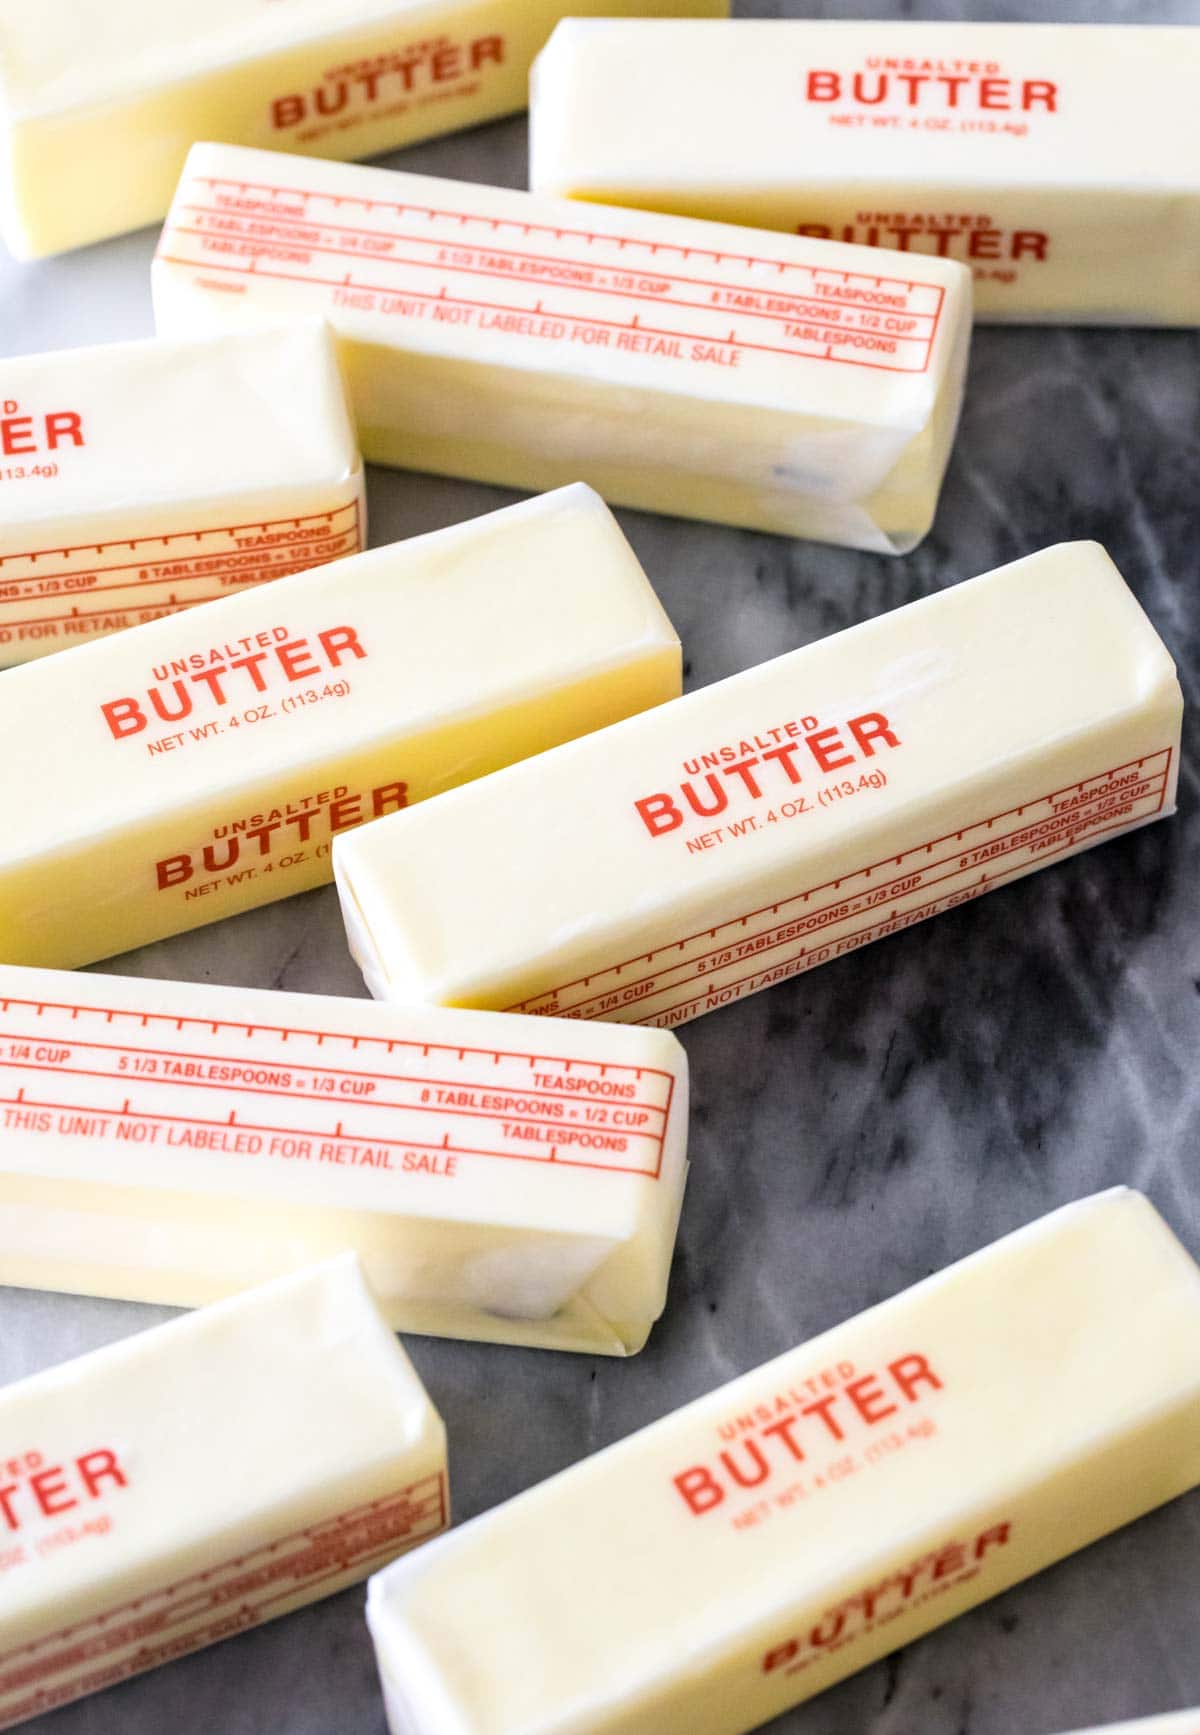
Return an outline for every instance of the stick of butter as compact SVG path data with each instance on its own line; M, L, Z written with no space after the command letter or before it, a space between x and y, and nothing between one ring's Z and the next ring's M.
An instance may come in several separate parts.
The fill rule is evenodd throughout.
M14 1725L343 1589L447 1526L445 1431L402 1348L392 1336L350 1254L30 1377L0 1391L0 1728Z
M0 961L73 967L329 881L331 838L339 832L679 694L679 644L631 549L602 501L579 485L475 520L260 587L9 672L0 683L0 737L22 745L0 765L0 799L7 817L0 843Z
M1159 325L1200 324L1200 113L1193 97L1200 74L1200 30L1190 27L753 19L730 23L568 21L559 26L533 71L531 184L537 191L744 223L806 235L960 259L974 272L977 310L982 319Z
M1200 1271L1142 1195L1117 1189L1054 1213L548 1481L372 1579L367 1604L394 1732L407 1735L739 1735L1200 1482Z
M503 0L338 0L288 0L287 5L245 4L245 0L105 0L37 0L37 4L9 6L0 22L0 231L13 252L26 259L78 246L161 219L191 143L210 137L337 158L374 155L525 108L529 64L563 13L726 15L729 0Z
M377 997L676 1025L1174 810L1182 701L1171 658L1104 551L1093 543L1059 545L692 694L674 704L337 841L334 865L353 951Z
M362 467L330 333L317 323L198 341L130 343L0 360L0 482L5 510L0 525L0 668L11 665L360 550L366 538Z
M365 456L375 462L534 489L582 478L618 504L891 552L910 549L930 527L957 420L970 333L970 274L955 261L900 257L628 211L589 209L525 193L203 144L192 151L152 268L157 328L166 335L228 330L299 314L328 318L339 338Z
M0 967L0 1283L194 1307L347 1248L357 1251L380 1305L398 1329L617 1355L636 1352L663 1308L686 1172L687 1068L680 1044L665 1032L425 1008L413 1012L351 1000Z

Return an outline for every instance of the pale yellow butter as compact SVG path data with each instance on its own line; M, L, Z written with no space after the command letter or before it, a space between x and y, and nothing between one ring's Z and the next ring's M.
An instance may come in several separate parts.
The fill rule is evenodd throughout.
M229 330L305 315L327 317L338 335L365 454L371 461L535 489L581 478L617 503L892 553L911 548L931 525L959 411L970 330L970 274L955 261L900 257L628 211L590 209L526 193L203 144L191 152L152 269L157 328L167 336Z
M0 1391L0 1723L3 1729L341 1590L445 1527L449 1520L444 1429L410 1363L384 1322L352 1255L332 1261L48 1370Z
M679 643L626 540L601 500L578 485L454 527L305 572L8 672L0 680L0 736L21 746L0 764L0 963L78 965L324 883L331 877L330 846L336 833L679 694Z
M334 862L352 947L377 997L674 1025L831 959L1174 809L1182 702L1171 658L1105 552L1093 543L1062 544L743 673L634 720L339 840Z
M529 64L564 11L721 16L729 11L725 0L523 0L237 0L33 0L7 7L0 21L0 229L13 252L29 258L73 247L161 219L190 144L209 137L339 158L372 155L523 109Z
M385 1314L399 1329L624 1356L640 1349L664 1302L686 1171L687 1066L678 1041L662 1032L428 1008L409 1011L351 1000L0 966L0 1283L194 1306L348 1248L357 1252Z
M0 669L361 550L366 534L362 468L329 329L317 323L204 340L132 343L0 359Z
M531 185L544 193L636 206L962 260L974 273L977 308L981 319L1163 325L1200 324L1200 29L1067 24L746 19L732 22L568 21L560 25L533 71Z
M581 1463L372 1579L367 1606L396 1735L739 1735L1200 1482L1200 1272L1144 1197L1121 1189L1066 1207Z

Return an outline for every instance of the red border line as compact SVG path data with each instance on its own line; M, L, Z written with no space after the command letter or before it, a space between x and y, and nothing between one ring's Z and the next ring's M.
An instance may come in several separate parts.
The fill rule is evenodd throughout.
M162 1587L110 1607L101 1612L0 1654L0 1668L18 1658L110 1622L122 1614L135 1611L152 1598L170 1598L223 1572L241 1568L249 1562L275 1554L295 1542L319 1542L332 1530L347 1529L401 1500L418 1504L417 1491L431 1482L440 1501L440 1510L443 1520L447 1515L445 1472L439 1468L409 1484L356 1507L322 1518L241 1555L232 1556Z
M417 1050L427 1057L431 1052L455 1054L462 1060L471 1055L500 1060L528 1061L533 1066L543 1061L569 1070L580 1067L595 1068L603 1076L608 1073L647 1074L674 1082L674 1074L666 1070L628 1062L595 1060L583 1057L570 1058L536 1052L506 1050L351 1033L322 1031L300 1027L277 1026L260 1022L243 1023L224 1019L207 1019L192 1015L77 1003L27 999L0 993L0 1012L11 1006L23 1006L40 1016L44 1011L68 1013L74 1018L85 1012L111 1020L127 1016L140 1021L145 1028L152 1022L167 1022L181 1031L189 1024L214 1033L224 1029L250 1037L257 1032L282 1036L285 1040L293 1036L314 1040L319 1044L328 1041L346 1041L353 1047L383 1045L391 1054L396 1048ZM0 964L0 982L3 978L3 968Z
M160 585L176 585L200 580L213 581L228 578L237 583L246 581L221 564L238 551L227 550L206 558L215 563L206 571L122 580L110 585L71 586L65 593L35 593L39 600L51 601L59 597L66 603L76 596L89 598L102 594L137 594ZM357 533L351 526L317 542L279 544L277 549L286 549L289 555L295 557L301 549L312 550L328 548L329 544L354 537L354 550L358 550ZM12 595L0 595L0 610L24 600L32 586L49 581L38 574L1 582L21 586L23 590ZM134 562L118 566L94 569L98 577L111 572L132 572L145 564ZM86 574L64 573L52 575L50 581L59 578L75 578ZM306 559L300 570L323 563ZM337 558L337 554L329 552L328 559Z
M38 1686L21 1701L0 1708L0 1729L8 1729L40 1713L48 1713L137 1676L254 1629L276 1617L270 1606L287 1598L279 1594L243 1608L239 1616L231 1611L204 1625L152 1647L145 1645L122 1662L103 1664L101 1656L85 1669L53 1684ZM388 1547L358 1556L345 1567L309 1581L308 1588L315 1593L306 1602L320 1601L332 1592L319 1589L353 1570L355 1577L347 1581L345 1589L423 1543L434 1539L440 1532L435 1530L415 1537L399 1549Z
M491 1123L504 1122L524 1126L572 1130L586 1123L562 1121L514 1111L470 1109L442 1105L361 1099L349 1100L313 1092L291 1092L276 1088L225 1082L217 1084L187 1079L133 1077L125 1079L119 1073L78 1066L56 1065L23 1060L0 1060L0 1070L13 1070L19 1073L48 1073L60 1078L87 1078L125 1085L130 1091L141 1085L199 1088L226 1094L241 1094L298 1103L327 1103L345 1114L353 1110L378 1110L385 1113L481 1120ZM642 1139L661 1145L666 1132L637 1131L592 1123L590 1130L632 1140ZM325 1134L330 1138L348 1138L367 1143L376 1142L372 1134L343 1132ZM124 1109L106 1112L144 1118L153 1114L153 1110L128 1108L128 1098ZM226 1125L243 1127L249 1124L231 1117ZM219 1124L197 1117L190 1124L203 1125ZM79 1113L101 1113L106 1111L81 1106ZM632 1105L649 1114L651 1105ZM161 1117L176 1120L189 1117Z
M701 334L599 317L595 314L580 314L476 300L467 297L407 289L344 278L337 279L260 269L256 265L240 266L213 260L189 260L162 253L162 262L197 270L225 272L230 275L274 281L302 283L314 287L357 290L391 296L399 295L444 306L457 306L483 311L561 320L577 325L600 326L619 331L690 342L699 342L799 360L833 361L911 377L921 375L928 370L928 358L920 367L904 367L869 360L858 354L839 356L828 352L797 350L735 338Z
M243 1623L234 1630L246 1630L245 1616L295 1598L299 1594L378 1558L396 1558L395 1542L405 1542L400 1554L439 1533L437 1528L419 1529L440 1516L444 1505L436 1491L418 1501L396 1501L395 1517L409 1520L406 1530L394 1529L383 1543L389 1513L386 1507L357 1528L371 1528L358 1548L343 1547L339 1552L319 1539L305 1549L263 1567L250 1567L192 1597L189 1604L146 1612L105 1633L68 1642L58 1655L31 1661L10 1671L8 1691L18 1691L50 1681L74 1667L76 1681L103 1665L104 1657L137 1646L127 1663L154 1653L182 1654L174 1648L200 1633L210 1634L239 1617ZM169 1631L199 1620L202 1624L172 1638ZM284 1588L253 1596L282 1579ZM149 1592L145 1601L152 1606L157 1593ZM243 1598L235 1610L222 1606ZM427 1511L420 1510L432 1500L438 1502Z
M357 544L352 548L330 553L326 559L305 564L298 568L282 565L265 572L261 570L233 580L209 594L180 599L173 595L157 601L140 595L142 589L150 590L162 584L179 582L164 580L147 581L144 586L114 587L126 592L131 600L126 603L115 603L103 609L84 611L73 607L70 611L42 617L23 617L14 621L6 621L0 613L0 629L10 632L30 626L51 626L61 628L70 623L156 610L150 619L160 619L229 595L240 588L256 588L265 583L319 569L323 565L362 551ZM89 589L85 594L91 596L100 593Z
M38 550L0 555L0 566L9 561L19 559L36 559L52 555L64 556L93 550L98 553L110 548L133 548L145 543L163 544L183 538L198 539L212 535L234 534L240 531L266 530L287 525L298 526L315 521L330 520L344 512L354 510L356 526L361 527L357 494L354 499L329 511L273 520L257 520L239 524L216 526L210 529L167 532L157 536L151 535L60 547L51 546ZM144 562L132 562L128 565L138 565ZM120 570L114 566L104 570Z
M586 1169L603 1173L626 1174L654 1180L662 1178L662 1140L655 1136L609 1132L608 1137L643 1138L661 1145L654 1168L583 1160L561 1154L559 1144L549 1144L545 1155L450 1144L448 1134L439 1142L394 1139L381 1135L360 1134L343 1128L325 1129L300 1126L275 1126L228 1117L218 1120L205 1117L173 1115L164 1112L50 1101L29 1097L22 1088L16 1097L0 1097L0 1106L21 1109L45 1108L55 1112L136 1121L291 1137L299 1136L345 1143L429 1152L445 1155L525 1162L549 1169Z
M1092 832L1061 849L1050 852L1034 860L1024 862L999 874L990 876L982 872L978 881L963 888L962 903L970 902L998 886L1006 880L1036 871L1043 867L1068 858L1074 853L1079 853L1079 846L1088 847L1111 833L1127 832L1156 819L1162 806L1160 801L1160 808L1122 823ZM866 927L841 937L845 940L856 939L860 935L867 936L852 950L857 950L881 936L870 931L883 925L885 921L914 917L911 921L905 920L904 926L915 926L950 907L946 900L955 894L950 893L908 910L898 910L885 917L881 914L880 918ZM705 994L698 994L653 1012L644 1022L652 1024L703 1000ZM722 993L731 988L741 988L763 972L757 970L732 982L715 983L712 991ZM774 978L768 986L792 976L803 973L803 969L795 969ZM800 964L810 949L802 949L793 959L782 961ZM757 990L748 987L743 994L733 994L729 1003ZM649 1000L656 997L648 992L642 999ZM687 986L685 982L673 985L677 987ZM568 1011L564 1016L577 1015Z
M641 301L672 308L686 308L717 316L727 314L788 324L821 318L821 313L786 313L744 308L726 308L711 302L698 303L597 282L572 283L549 280L550 288L587 294L604 294L619 300ZM777 291L806 306L824 311L832 307L932 322L928 336L897 337L897 341L932 345L940 322L941 303L932 311L863 306L793 291ZM340 257L365 258L361 249L335 247L317 241L255 235L210 228L194 228L178 223L172 225L172 233L206 239L214 235ZM514 272L490 270L484 266L445 261L374 255L369 262L423 270L439 270L454 275L479 276L511 283L520 282L537 288L541 280ZM385 238L393 242L443 248L453 244L440 237L426 239L419 236L388 231L360 229L319 220L306 226L337 234L360 234ZM587 261L526 252L495 246L489 250L502 257L593 271L614 271L616 266L590 265ZM766 294L765 288L660 272L656 274L672 283L744 294ZM246 222L219 208L191 204L186 208L200 215ZM462 241L461 245L482 251L486 244ZM916 285L911 287L941 294L937 286ZM807 270L814 279L819 268L794 266L790 269ZM837 321L826 317L824 322L836 327Z
M908 857L927 853L953 839L961 843L967 834L1061 797L1076 790L1084 790L1088 784L1109 779L1130 768L1140 768L1165 755L1167 762L1161 775L1164 781L1164 796L1175 752L1172 745L1086 777L972 823L868 864L751 911L626 958L613 965L548 988L504 1010L508 1013L519 1013L573 987L585 987L610 975L615 975L631 965L651 962L662 953L680 949L706 937L714 940L725 929L742 927L759 916L780 914L789 905L805 902L822 891L837 891L853 880L868 877L881 868L901 868ZM1097 791L1097 798L1106 791Z
M792 261L751 260L750 263L768 265L775 270L800 271L815 279L823 275L847 279L859 277L868 282L890 282L911 290L926 291L938 299L938 307L930 312L912 313L909 317L937 320L946 294L942 285L892 277L881 280L867 274L838 272L827 266L811 266ZM279 223L290 222L338 233L365 235L374 238L382 236L395 240L430 246L449 245L444 237L425 237L388 230L336 223L327 219L278 215L270 219ZM564 259L551 254L539 254L493 244L489 250L497 255L554 264L564 264L587 269L613 270L613 266L593 264L585 259ZM196 203L181 202L176 208L197 213L245 222L256 220L252 214ZM686 276L663 269L656 274L691 286L730 289L740 286L716 280ZM618 239L622 248L640 244L632 240L589 235L588 240ZM444 212L431 215L448 217L457 222L463 221L459 214ZM464 241L462 246L483 248L487 243ZM177 232L190 233L181 224L173 223L172 228ZM495 228L493 219L475 219ZM901 310L871 308L870 311L896 312ZM797 292L785 291L799 299L808 299ZM614 288L611 293L621 296L628 292ZM644 242L640 243L656 251L658 245ZM844 303L823 303L818 300L817 305L849 305ZM738 257L729 255L715 255L717 259ZM596 285L579 285L580 288L596 288ZM554 231L559 235L573 233ZM413 207L401 206L402 211Z
M40 1710L48 1710L263 1623L274 1604L293 1602L302 1607L326 1594L320 1587L338 1580L359 1581L376 1565L395 1559L444 1531L449 1520L444 1470L405 1488L331 1520L323 1520L246 1555L225 1561L0 1656L0 1667L51 1646L87 1647L86 1656L56 1659L50 1654L34 1667L43 1684L0 1709L7 1728ZM179 1593L231 1572L223 1601L242 1597L239 1605L169 1639L150 1645L111 1623L151 1602L168 1602ZM256 1598L244 1593L246 1563L277 1557L295 1542L303 1545L292 1563L300 1569L307 1555L327 1555L340 1530L351 1532L366 1525L369 1531L322 1572ZM158 1634L195 1616L163 1609L159 1614ZM104 1665L104 1656L137 1644L121 1661ZM385 1541L376 1531L379 1521L397 1524ZM221 1598L221 1584L201 1596ZM74 1672L55 1682L53 1677L74 1665ZM89 1632L100 1637L100 1649L86 1637ZM429 1493L418 1496L417 1490L432 1484Z
M820 932L825 928L864 912L856 909L842 909L843 902L852 903L868 895L868 888L816 910L810 927L806 929L804 936L791 935L763 946L760 950L765 953L779 945L785 945ZM685 970L718 956L720 952L747 942L732 939L726 944L692 957L684 958L649 975L627 981L623 986L627 989L636 988L647 982L655 982L677 970ZM933 878L920 877L921 883L906 891L894 892L885 887L874 889L887 891L888 895L879 899L875 908L880 908L894 899L899 899L958 878L976 867L983 868L985 863L961 863L949 872ZM1165 772L1142 781L1132 789L1119 791L1122 801L1135 803L1150 799L1155 792L1153 786L1164 778L1164 788L1159 793L1159 810L1165 793ZM1058 814L1033 823L1052 827L1052 835L1082 829L1077 825L1063 824L1072 815ZM572 1012L579 1007L588 1006L616 991L615 987L598 994L589 995L586 999L575 1003ZM1033 847L1027 843L1011 843L1007 849L997 851L991 859L999 860L1017 850ZM942 857L939 861L928 864L928 869L944 866L954 861L961 851L957 851L950 855ZM1020 828L1013 832L1000 835L997 841L1004 842L1021 837L1024 831ZM778 930L767 927L746 938L765 939ZM790 917L778 926L784 926L800 917ZM1101 814L1094 816L1098 821L1105 816ZM652 997L649 989L645 997ZM693 969L693 976L700 974ZM1102 794L1094 799L1102 799Z
M196 175L195 182L215 188L225 185L239 190L325 201L336 206L353 205L369 210L377 208L412 212L435 219L444 218L458 223L477 222L495 230L511 226L527 236L538 233L593 242L608 242L621 248L642 246L653 254L664 250L685 257L709 258L718 263L724 260L780 270L819 270L844 282L855 281L878 284L897 283L907 288L930 288L944 298L944 287L886 274L846 271L827 266L816 268L796 262L703 248L683 247L671 242L653 242L640 238L558 226L422 206L410 202L332 194L298 187L275 187L230 178Z
M390 1103L362 1098L348 1099L320 1091L292 1092L277 1087L193 1078L178 1078L136 1073L126 1076L119 1073L0 1058L0 1066L110 1079L128 1084L177 1085L223 1092L231 1090L292 1100L337 1103L353 1102L353 1106L428 1113L443 1113L443 1105ZM562 1091L544 1090L536 1086L490 1084L476 1079L461 1080L313 1065L289 1060L255 1062L263 1066L302 1067L315 1074L358 1080L376 1079L395 1086L409 1084L417 1088L433 1085L448 1089L525 1091L539 1098L568 1101L580 1105L638 1109L667 1116L667 1107L636 1098L589 1098ZM59 1041L105 1053L139 1055L239 1066L249 1064L233 1055L210 1055L178 1049L152 1048L62 1036ZM45 1036L4 1028L5 1039L39 1043ZM521 1119L520 1114L494 1114L488 1111L490 1118ZM444 1112L465 1112L446 1107ZM0 1000L0 1012L7 1008Z

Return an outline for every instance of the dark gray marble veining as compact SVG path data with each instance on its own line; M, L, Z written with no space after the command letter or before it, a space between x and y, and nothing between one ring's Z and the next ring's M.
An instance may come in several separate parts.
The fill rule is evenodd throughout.
M1200 334L991 328L977 335L965 419L935 532L912 557L891 560L625 512L620 517L685 639L690 683L702 684L1064 537L1096 536L1107 544L1176 655L1189 705L1179 818L1078 858L690 1026L682 1034L694 1067L693 1167L668 1313L642 1356L627 1364L416 1339L408 1344L450 1427L456 1515L464 1519L1058 1204L1122 1180L1143 1187L1200 1254L1200 703ZM780 1719L779 1735L1036 1735L1200 1703L1200 1495L1192 1495ZM383 1723L358 1590L29 1725L46 1735L377 1735ZM128 973L359 994L332 891L322 891L154 947L111 966ZM0 354L149 334L149 232L34 267L0 266ZM152 1323L156 1310L20 1292L0 1293L0 1380L9 1380ZM1054 5L887 0L818 6L747 0L744 14L1200 20L1200 0L1056 0ZM494 508L510 496L484 487L376 471L370 479L374 542L389 541ZM404 153L403 167L522 185L525 127L515 121Z

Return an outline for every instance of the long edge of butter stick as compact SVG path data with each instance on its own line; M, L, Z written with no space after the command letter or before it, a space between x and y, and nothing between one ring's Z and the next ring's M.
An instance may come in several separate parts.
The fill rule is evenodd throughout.
M406 1355L387 1327L353 1257L345 1255L26 1378L0 1391L0 1432L4 1439L0 1540L0 1727L9 1727L341 1590L449 1523L445 1430Z
M688 1079L685 1053L670 1034L439 1009L406 1010L347 999L0 966L0 1283L184 1306L202 1304L348 1248L357 1252L384 1312L397 1329L618 1356L636 1353L663 1309L686 1173Z
M808 646L337 841L334 866L352 951L376 997L673 1026L829 961L1175 810L1183 700L1170 654L1099 544L1060 544ZM489 837L486 866L470 845Z
M529 0L340 0L335 14L321 5L247 8L219 0L191 32L173 10L146 0L113 0L89 11L85 53L65 24L62 6L11 7L0 25L0 233L17 256L36 259L161 219L189 145L212 134L244 143L337 158L371 156L524 109L529 64L565 11L720 17L728 14L728 0Z
M395 1735L576 1735L584 1729L619 1735L740 1735L1200 1483L1200 1269L1145 1197L1121 1187L1062 1208L564 1471L371 1579L367 1606Z
M725 22L586 19L561 22L531 73L531 186L544 193L746 224L824 239L958 259L972 270L980 319L1145 325L1200 324L1195 262L1200 256L1200 135L1193 95L1200 68L1200 30L1196 26L753 18Z
M361 551L367 539L363 467L332 340L327 326L300 322L276 329L175 342L141 341L0 359L0 466L4 467L5 518L0 527L0 668L11 666Z
M971 277L960 263L634 211L587 207L531 193L204 143L191 151L151 269L157 330L167 335L233 329L300 316L327 317L338 337L365 455L369 461L535 490L582 477L612 503L897 554L912 548L931 526L956 429L970 340Z
M23 742L0 766L0 798L11 817L0 837L0 960L16 964L75 967L329 881L336 833L678 694L681 678L679 641L617 521L592 490L578 484L463 523L276 581L8 672L0 685L0 733Z

